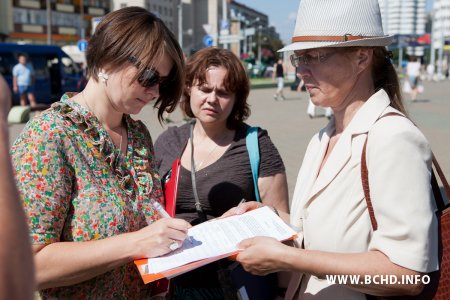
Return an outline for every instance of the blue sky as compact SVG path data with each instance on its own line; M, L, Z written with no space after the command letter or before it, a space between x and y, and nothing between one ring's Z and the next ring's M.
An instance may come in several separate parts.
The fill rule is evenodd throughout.
M290 40L294 30L295 22L298 8L300 0L238 0L236 1L245 5L268 15L269 19L270 25L275 26L277 31L280 35L281 39L284 41ZM433 0L427 0L427 10L431 10Z

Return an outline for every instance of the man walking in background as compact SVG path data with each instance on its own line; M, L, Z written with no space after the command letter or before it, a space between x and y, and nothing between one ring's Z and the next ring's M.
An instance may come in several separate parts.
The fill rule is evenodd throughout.
M36 100L34 94L34 82L35 84L34 70L31 64L27 62L27 56L24 54L19 54L18 59L19 63L14 66L13 71L13 87L14 93L18 93L20 97L20 106L27 106L27 95L31 107L36 107Z
M285 99L283 92L284 84L284 72L283 61L280 57L277 62L274 66L274 71L272 77L272 78L274 82L276 77L277 81L277 90L273 97L276 102L280 96L282 100L286 100Z

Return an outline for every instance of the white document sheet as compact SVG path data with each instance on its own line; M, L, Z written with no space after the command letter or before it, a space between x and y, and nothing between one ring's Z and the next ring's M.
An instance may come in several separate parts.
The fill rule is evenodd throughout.
M294 236L297 233L291 228L278 216L268 207L263 207L248 212L244 214L229 217L221 219L217 219L194 226L188 232L188 237L180 248L163 256L148 259L148 273L159 273L168 270L196 261L204 259L223 255L228 253L231 254L238 250L237 244L247 238L262 236L272 237L280 241L288 239Z

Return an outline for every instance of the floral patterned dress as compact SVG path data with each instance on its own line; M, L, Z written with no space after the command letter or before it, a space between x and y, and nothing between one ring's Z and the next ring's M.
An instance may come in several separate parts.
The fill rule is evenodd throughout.
M127 154L123 155L94 115L82 106L70 99L71 94L65 94L61 100L29 122L12 147L11 152L16 172L16 177L28 220L32 244L47 244L66 241L77 242L96 240L141 229L159 218L151 205L151 199L162 201L161 183L153 164L153 146L149 132L142 122L133 120L129 115L125 116L128 135ZM142 299L149 298L151 285L144 285L133 262L81 283L71 286L46 289L39 292L40 298L87 299Z

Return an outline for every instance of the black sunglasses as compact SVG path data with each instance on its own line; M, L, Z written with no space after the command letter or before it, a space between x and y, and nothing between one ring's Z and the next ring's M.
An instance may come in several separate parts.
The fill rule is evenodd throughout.
M159 73L156 69L152 68L146 68L140 75L137 80L140 85L145 88L149 88L153 87L157 85L163 86L167 85L168 81L169 81L168 77L161 77ZM130 56L129 55L128 60L137 67L141 66L141 62L134 56Z

